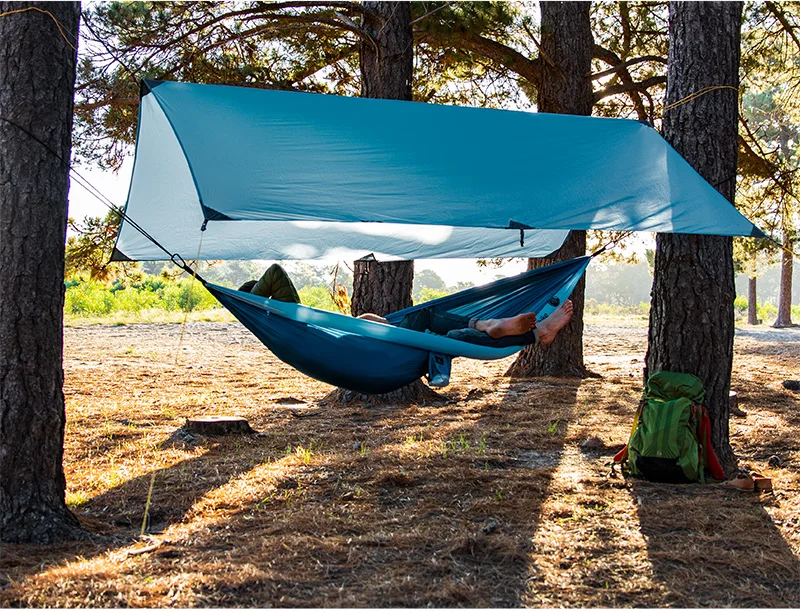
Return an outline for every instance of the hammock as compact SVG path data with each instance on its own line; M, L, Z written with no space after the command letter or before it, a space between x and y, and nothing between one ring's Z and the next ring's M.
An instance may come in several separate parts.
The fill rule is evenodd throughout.
M142 84L134 170L113 260L169 259L188 270L178 253L203 253L204 257L309 259L354 243L402 259L437 256L538 256L517 249L546 246L565 237L537 232L579 229L606 229L728 235L764 236L650 127L630 120L452 107L390 100L362 99L235 87L147 81ZM282 360L314 378L356 391L380 393L397 389L427 373L441 379L454 356L488 359L505 357L519 348L491 348L265 299L205 283L209 290ZM466 316L493 318L534 311L541 319L570 294L589 261L583 257L441 299L431 306ZM423 240L418 226L446 226L445 235ZM410 310L403 310L387 317L395 324Z
M426 375L440 374L439 381L448 384L450 360L455 356L486 360L503 358L521 350L521 346L500 348L473 344L426 332L419 332L292 303L281 302L208 283L200 279L210 292L280 359L306 375L329 384L363 393L386 393L400 388ZM541 321L568 298L590 261L590 257L582 257L534 270L392 313L386 317L393 325L400 322L405 315L419 309L432 307L467 317L492 318L507 317L533 311Z

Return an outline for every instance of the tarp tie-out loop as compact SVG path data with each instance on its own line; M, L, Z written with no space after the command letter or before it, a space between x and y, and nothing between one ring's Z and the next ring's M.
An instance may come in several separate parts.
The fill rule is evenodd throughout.
M180 254L176 253L171 255L170 261L177 266L181 268L190 273L191 273L191 269L187 265L185 261Z

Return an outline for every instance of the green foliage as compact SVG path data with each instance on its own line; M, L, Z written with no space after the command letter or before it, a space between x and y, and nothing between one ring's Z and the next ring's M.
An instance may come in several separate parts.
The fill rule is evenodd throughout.
M80 160L118 168L135 137L139 79L150 78L356 95L360 92L359 60L361 9L359 3L311 3L306 5L249 1L233 3L182 2L115 2L94 3L83 13L83 33L88 43L82 47L76 94L76 152ZM437 2L411 3L415 40L414 98L421 101L499 107L530 106L521 92L532 84L520 82L519 75L501 62L486 62L486 49L508 44L510 49L519 49L532 60L537 48L529 33L532 25L531 8L518 3L494 2Z
M617 304L602 303L593 298L587 298L584 305L585 315L601 317L622 317L630 319L641 319L645 320L649 317L650 306L649 302L641 302L637 304L624 306Z
M767 303L757 304L757 317L763 321L766 321L770 319L775 319L777 315L777 308L773 303L765 302Z
M118 281L110 284L95 280L72 279L66 289L64 310L66 315L99 316L119 312L133 313L151 309L170 311L200 311L221 307L214 297L193 280L186 278L175 281L169 281L156 277L147 277L141 282L128 284Z
M444 290L439 290L427 287L423 287L419 292L418 297L414 302L417 304L426 302L443 297L452 293L452 291Z
M104 218L94 217L87 217L79 222L71 218L68 221L69 226L76 233L67 239L65 255L65 276L69 278L81 274L88 274L90 278L103 281L113 279L120 275L136 275L140 271L137 263L129 262L110 263L110 260L118 231L121 217L117 211L110 211Z
M248 1L233 3L182 2L106 2L93 4L84 12L82 29L87 41L82 52L76 92L76 141L78 158L108 167L118 167L134 138L138 101L139 80L147 78L312 91L353 95L359 91L357 62L358 38L340 16L358 20L359 8L355 3L349 6L286 6L281 4Z
M446 290L446 283L438 274L431 270L424 269L414 273L412 296L415 302L421 301L420 292L425 288L433 290L442 291Z
M746 214L759 222L761 226L786 242L792 242L800 225L800 201L794 176L800 167L800 63L800 5L791 2L781 3L768 2L746 4L742 37L741 121L739 166L740 176L737 193L737 202L741 203ZM741 266L755 276L768 261L751 261L759 251L767 251L766 259L772 260L775 254L774 245L746 242L738 247L737 258Z
M298 294L301 300L302 304L313 307L329 311L339 312L332 299L328 290L325 286L313 286L307 285L298 290Z
M654 126L662 114L668 43L668 8L666 2L604 2L592 2L591 19L595 48L593 62L593 69L596 94L599 99L595 106L594 114L602 116L636 118L640 120L649 120ZM604 94L633 83L653 83L647 87L633 87L623 94L609 95Z
M743 296L737 296L734 301L734 309L740 313L746 313L748 308L748 299Z

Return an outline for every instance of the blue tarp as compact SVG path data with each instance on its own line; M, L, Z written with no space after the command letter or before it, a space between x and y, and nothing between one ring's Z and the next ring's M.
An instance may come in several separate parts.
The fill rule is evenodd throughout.
M608 229L729 235L758 236L762 233L714 189L652 128L638 121L472 108L235 87L152 81L146 85L140 108L139 142L126 212L149 231L160 223L169 225L173 235L187 225L186 211L194 211L192 222L228 223L232 220L251 223L312 221L439 225L472 228ZM118 247L127 254L125 233ZM236 248L248 251L246 238Z

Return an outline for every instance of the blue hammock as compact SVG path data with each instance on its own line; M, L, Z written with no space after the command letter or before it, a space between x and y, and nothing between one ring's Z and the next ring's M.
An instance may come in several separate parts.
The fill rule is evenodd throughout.
M430 333L418 332L291 303L277 301L203 282L207 289L280 359L308 376L336 386L364 393L384 393L398 389L427 374L438 373L449 379L449 363L452 358L497 359L511 355L523 347L498 348L473 344ZM541 321L570 296L591 258L581 257L500 280L392 313L385 317L393 324L399 323L407 313L431 307L467 317L492 318L507 317L533 311Z

